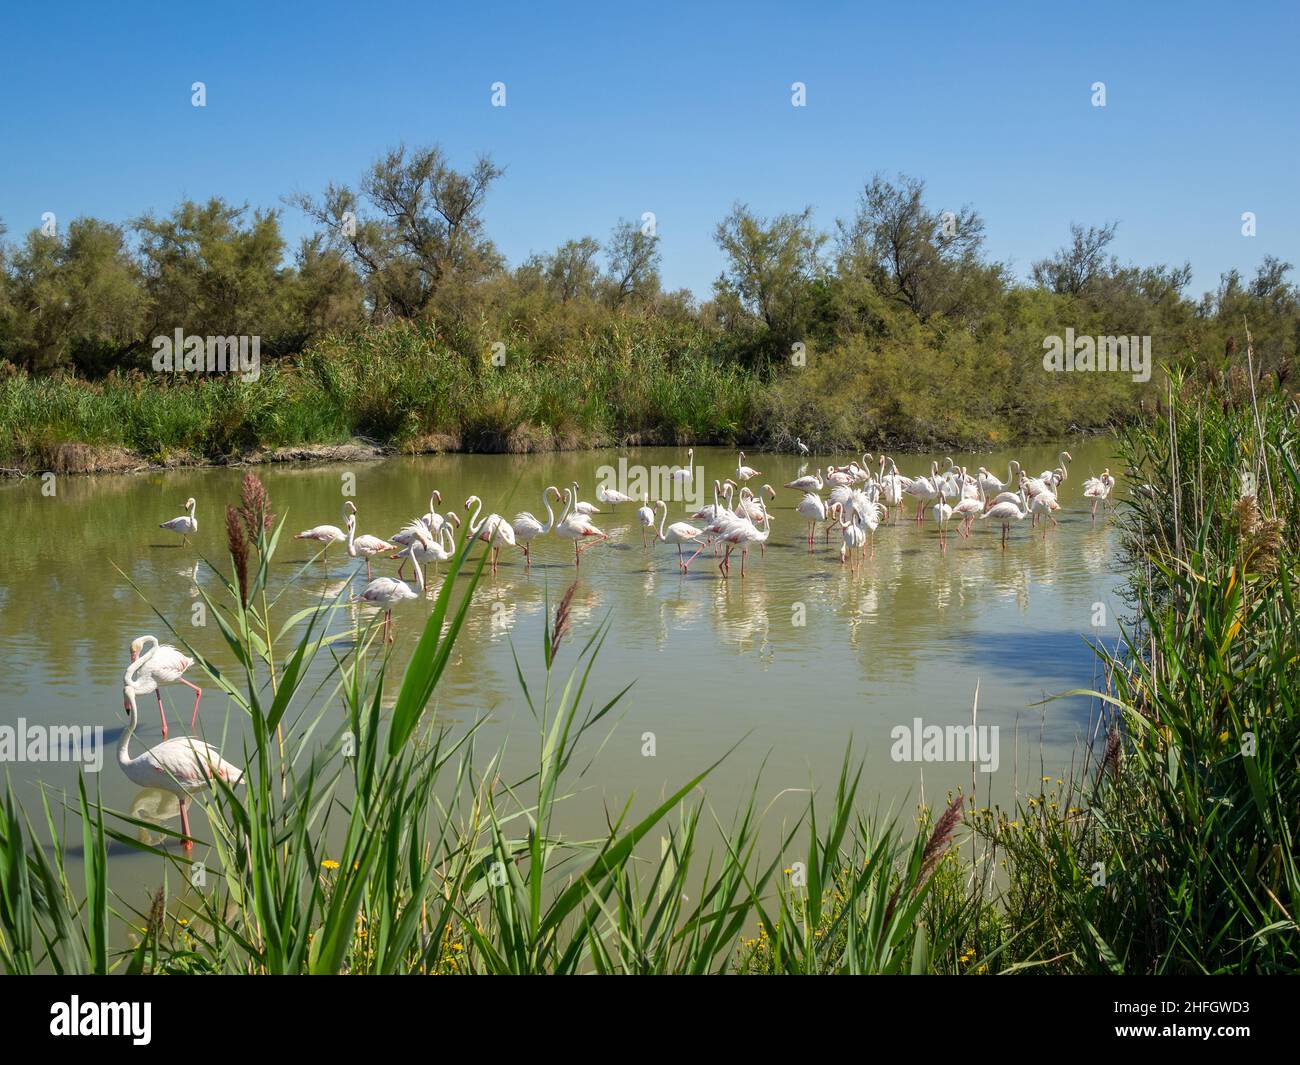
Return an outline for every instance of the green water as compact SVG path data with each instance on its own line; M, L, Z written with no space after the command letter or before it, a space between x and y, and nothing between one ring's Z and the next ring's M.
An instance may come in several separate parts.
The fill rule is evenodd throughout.
M759 794L775 823L801 812L807 787L833 787L849 739L865 762L866 801L906 811L923 796L933 802L972 778L969 762L894 762L889 732L897 725L968 723L978 683L980 723L1000 727L998 771L978 774L981 797L1007 801L1019 783L1064 770L1090 736L1094 708L1080 698L1033 706L1050 694L1096 682L1087 637L1114 637L1119 601L1113 529L1091 521L1081 482L1115 462L1108 440L1075 441L1057 529L1044 538L1022 522L1003 551L995 528L979 525L970 541L955 536L941 554L933 521L884 526L875 537L875 557L855 569L840 565L836 539L808 554L795 493L780 488L803 464L795 455L750 454L747 461L779 490L766 555L752 552L748 577L724 580L706 552L683 577L672 546L643 549L633 505L594 518L611 540L584 553L573 608L573 651L608 613L613 626L592 685L597 706L632 680L605 747L564 808L571 832L597 831L630 793L646 805L743 741L707 782L709 801L724 819L748 794L763 762ZM191 625L200 585L217 598L218 582L201 557L226 565L223 508L237 498L243 470L211 469L58 480L49 496L37 478L0 488L0 652L7 667L0 691L0 724L103 725L109 746L99 780L107 807L175 818L175 805L136 788L118 770L112 745L122 728L122 679L133 637L149 632L170 640L152 609L171 619L193 644L225 667L234 664L215 627ZM260 467L277 514L288 514L288 531L340 520L343 489L354 475L359 532L388 536L425 509L431 488L441 489L444 510L459 510L472 492L508 516L526 508L544 517L543 488L576 480L592 503L600 466L684 464L685 450L645 449L528 456L464 455L394 459L348 466ZM531 572L507 549L498 574L485 576L437 701L436 713L453 731L482 718L481 752L506 744L506 769L531 765L536 735L513 670L512 641L526 671L539 676L546 595L555 601L575 575L572 545L552 536L536 542ZM365 585L364 568L335 548L276 608L281 620L326 592ZM15 761L5 767L33 812L38 785L75 800L77 767L64 761ZM242 750L244 728L214 685L195 668L190 678L205 689L199 723L209 739L227 729L226 751ZM397 668L409 657L441 578L433 577L428 599L402 603L395 612ZM111 863L116 890L158 882L159 860L116 847ZM179 514L188 496L196 497L200 530L188 548L157 525ZM316 549L285 538L271 579L273 593ZM694 454L706 483L735 469L735 452L707 449ZM145 697L133 754L160 739L156 701ZM190 693L177 686L164 691L175 736L189 724ZM1014 453L1032 474L1055 465L1055 448L1020 448ZM1006 477L1008 453L954 458ZM928 472L932 455L899 457L904 474ZM1093 627L1098 602L1105 605L1106 625ZM679 502L670 509L669 522L687 517ZM397 564L383 560L375 573L392 574ZM646 733L653 733L654 756L645 756ZM149 595L145 603L117 569Z

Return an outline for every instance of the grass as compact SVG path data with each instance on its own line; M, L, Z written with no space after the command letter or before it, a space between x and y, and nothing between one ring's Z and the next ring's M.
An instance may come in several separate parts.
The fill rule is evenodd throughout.
M359 437L407 449L432 445L442 450L531 451L631 440L643 443L726 442L743 435L757 394L757 377L713 356L698 327L665 325L654 329L612 325L573 343L560 357L538 352L524 340L504 339L504 364L496 365L490 346L478 357L466 357L443 343L432 326L401 322L348 335L325 337L296 358L265 364L256 382L214 375L196 379L118 372L97 383L65 376L0 375L0 460L44 469L61 443L123 448L157 463L181 456L215 461L253 448L340 443Z

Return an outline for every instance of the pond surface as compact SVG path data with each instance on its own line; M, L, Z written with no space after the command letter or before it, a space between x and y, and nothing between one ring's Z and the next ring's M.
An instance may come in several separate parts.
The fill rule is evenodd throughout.
M808 552L796 492L781 488L808 461L825 465L832 457L751 454L746 461L777 489L770 544L724 581L707 551L682 576L672 545L643 548L634 505L606 506L594 520L611 538L583 554L567 661L608 613L612 628L592 681L597 706L632 680L634 687L613 714L610 737L564 809L572 833L601 832L607 810L635 794L638 808L676 788L740 741L707 782L708 802L725 822L760 777L758 797L776 824L801 812L809 786L832 791L848 742L865 762L864 804L909 813L917 801L942 802L948 789L971 783L970 761L924 762L891 759L891 729L904 724L968 724L978 683L980 724L999 726L999 768L978 775L982 800L1011 801L1017 786L1063 772L1091 737L1093 706L1079 698L1034 705L1053 693L1097 683L1088 638L1113 638L1120 601L1114 532L1103 519L1092 524L1081 484L1115 462L1109 440L1075 441L1057 528L1045 537L1021 523L1001 550L998 528L979 523L969 541L952 533L942 554L933 520L884 525L875 536L875 556L856 568L840 565L837 538ZM159 797L141 793L117 769L113 744L122 729L122 679L132 639L147 632L169 641L153 606L220 664L233 664L216 628L189 625L199 588L219 597L219 582L200 556L225 566L224 507L238 496L243 469L210 469L58 480L50 497L38 478L0 488L0 650L6 669L0 692L0 724L104 725L108 746L99 780L107 807L144 810ZM425 510L431 488L441 489L444 510L459 511L471 492L508 516L526 508L544 518L543 488L579 480L583 499L595 502L598 471L625 458L632 468L685 464L684 448L531 455L403 457L348 466L259 466L276 514L288 514L288 532L322 523L341 524L342 488L354 474L359 532L388 537ZM480 752L506 745L506 767L522 771L535 757L535 726L519 691L510 643L529 678L539 677L546 596L553 606L574 576L573 546L552 536L535 542L532 569L507 548L496 576L486 574L437 702L437 715L455 731L482 717ZM365 585L365 569L336 548L281 600L280 620L326 593ZM77 767L63 761L7 764L24 804L39 822L38 784L75 803ZM202 733L239 752L245 723L197 667L190 678L206 690L200 710ZM428 599L399 604L394 614L398 670L411 653L441 578L434 577ZM158 859L116 849L112 867L118 892L159 882ZM697 448L694 459L702 485L735 471L736 452ZM157 524L180 514L189 496L196 497L200 530L187 548ZM316 547L285 538L276 561L273 589L297 572ZM144 696L133 754L161 739L155 698ZM185 731L192 699L187 688L164 688L174 736ZM1056 465L1057 447L1016 450L1031 474ZM1009 453L954 458L1005 478ZM898 456L904 474L921 474L941 455ZM668 521L686 520L687 508L675 501ZM376 560L376 573L393 574L397 563ZM1105 604L1105 624L1096 629L1096 604ZM646 733L653 733L654 757L644 755ZM149 595L147 604L117 569Z

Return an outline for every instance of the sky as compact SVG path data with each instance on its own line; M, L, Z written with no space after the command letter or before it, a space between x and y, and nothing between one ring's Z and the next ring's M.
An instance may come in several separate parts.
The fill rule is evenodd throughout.
M766 216L811 206L822 229L850 215L873 172L920 176L934 208L975 207L986 220L987 252L1020 275L1067 240L1070 223L1120 222L1114 250L1123 262L1193 265L1192 295L1210 289L1233 266L1249 276L1267 253L1300 264L1300 83L1294 74L1300 5L1292 3L940 3L550 4L446 3L289 4L7 4L0 16L0 215L12 239L39 225L43 213L124 220L212 196L281 211L291 247L312 226L283 196L356 181L385 148L439 143L454 165L467 167L483 152L507 169L485 204L486 230L512 264L581 235L603 239L619 219L656 215L664 285L707 297L723 265L713 229L737 201ZM191 106L193 82L206 83L206 107ZM791 106L794 82L806 85L806 107ZM1241 235L1245 211L1256 214L1257 236ZM495 82L506 84L506 107L491 106ZM1106 107L1092 106L1094 82L1105 84Z

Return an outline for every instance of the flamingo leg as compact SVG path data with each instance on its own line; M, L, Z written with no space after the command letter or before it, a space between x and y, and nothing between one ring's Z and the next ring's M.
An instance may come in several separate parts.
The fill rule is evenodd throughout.
M181 845L183 850L187 852L192 851L193 847L193 843L188 816L188 798L181 797L179 804L182 834L182 838Z
M371 566L371 561L368 555L366 559L367 567L367 578L368 580L372 579Z
M193 732L197 716L197 711L202 692L198 686L181 677L180 682L193 689L196 695L192 715L191 729Z
M161 690L159 687L156 691L162 725L162 734L165 739L168 733L167 724L165 716L163 701L161 695Z

